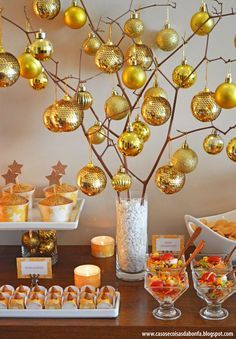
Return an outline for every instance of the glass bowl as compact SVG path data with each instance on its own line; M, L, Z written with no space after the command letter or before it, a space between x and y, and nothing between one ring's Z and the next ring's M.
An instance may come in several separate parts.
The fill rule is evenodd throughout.
M157 252L155 253L151 253L147 255L146 264L146 270L154 274L158 272L159 271L169 271L178 273L181 269L184 263L185 263L185 258L183 254L179 260L178 258L180 253L176 252L168 252L170 253L164 252Z
M227 255L228 254L222 254L216 253L218 254L199 254L192 260L191 265L191 269L194 270L200 274L205 271L210 271L221 274L226 274L233 270L232 264L232 260L227 264L224 263L224 260Z

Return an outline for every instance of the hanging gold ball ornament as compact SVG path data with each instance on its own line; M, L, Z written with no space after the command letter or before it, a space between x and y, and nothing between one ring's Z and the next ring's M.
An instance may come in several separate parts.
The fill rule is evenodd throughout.
M83 27L86 24L87 20L87 15L84 9L78 5L77 1L73 1L71 6L64 12L64 22L69 28L74 29L79 29Z
M215 24L214 21L214 19L210 18L209 14L207 11L206 5L207 4L203 3L200 8L199 11L192 16L190 23L191 28L193 32L200 36L204 36L210 33L212 30Z
M50 131L55 133L60 132L60 131L59 127L54 125L54 121L52 119L53 115L54 115L57 108L56 103L52 105L51 105L44 111L43 118L43 122L45 127Z
M146 74L142 67L138 66L136 60L133 60L131 65L125 67L122 74L122 78L123 82L127 88L134 90L136 90L142 87L143 87L146 82Z
M33 231L27 231L29 232L25 232L22 236L22 245L31 253L29 254L34 254L36 253L38 248L40 244L40 240L37 232Z
M41 29L40 31L36 33L36 38L34 42L32 43L30 47L32 55L37 59L41 61L45 61L49 60L53 53L53 46L51 42L47 39L46 38L46 34Z
M172 75L173 82L178 86L182 88L188 88L195 84L195 83L197 79L197 75L195 71L193 73L193 69L195 69L190 65L187 64L187 62L186 57L182 62L182 64L176 67L173 72Z
M144 98L146 99L148 97L162 97L166 99L168 98L166 91L162 88L158 86L158 84L156 80L155 79L153 86L146 90L144 94Z
M236 84L234 83L232 83L232 75L230 74L228 74L226 78L224 83L220 84L215 91L215 100L218 105L223 108L227 109L231 109L235 107L236 107Z
M235 162L236 162L236 137L232 139L231 139L227 146L226 151L227 155L229 158L230 159Z
M120 167L116 174L112 177L112 181L111 181L113 189L117 191L117 192L121 192L131 188L132 183L132 179L129 174L128 174L123 166L120 166Z
M77 101L80 109L82 110L86 110L90 108L92 106L93 102L93 98L90 92L88 92L85 85L81 85L79 88L77 95Z
M185 174L181 172L174 168L172 164L171 164L160 167L156 172L155 177L155 183L159 190L164 193L167 194L173 194L179 192L183 187L185 183Z
M98 50L101 46L101 42L100 40L94 32L90 32L88 36L83 42L83 49L86 54L92 56L94 56Z
M205 89L194 96L191 102L191 110L194 117L198 120L202 122L211 122L218 118L221 112L221 107L220 107L216 104L215 99L214 97L215 93L210 91L207 87Z
M153 62L153 55L152 51L147 45L143 44L141 40L138 42L137 42L129 47L126 54L126 59L128 64L131 65L133 64L133 60L135 59L137 63L138 66L142 67L143 70L146 70L150 68Z
M39 251L40 255L45 257L47 256L51 256L54 251L56 246L55 242L51 240L51 241L42 242L40 243L38 251Z
M41 90L46 88L48 84L48 77L47 75L43 70L38 76L29 80L29 83L31 87L35 90Z
M3 48L0 45L0 88L12 86L18 79L20 75L20 66L18 60L11 53L5 52Z
M170 23L166 23L163 29L157 33L156 38L156 43L158 47L162 50L167 52L172 51L178 46L179 42L179 37L178 33L174 29L170 27Z
M150 130L149 126L145 123L141 121L141 119L139 115L137 115L135 120L132 124L133 131L137 134L139 138L145 142L149 139L150 135Z
M141 109L141 113L143 118L145 122L153 126L158 126L162 125L167 122L171 115L171 107L169 103L165 98L161 97L146 97L146 98L143 103Z
M106 115L106 117L112 120L120 120L126 117L130 112L130 106L126 98L120 95L119 94L116 90L112 90L112 95L107 99L105 103L104 108Z
M117 145L119 150L123 155L127 156L131 156L133 157L138 155L142 150L144 145L144 141L138 137L137 133L134 132L131 124L128 124L127 129L126 131L122 133L118 139Z
M42 66L40 62L35 58L32 55L29 48L27 47L24 53L17 57L20 67L20 75L23 77L27 79L31 79L37 77L42 71Z
M108 73L115 73L120 70L123 65L124 61L124 56L122 51L119 47L114 45L112 41L109 38L106 43L101 45L101 46L97 51L95 55L95 63L99 69L103 72Z
M125 22L124 27L124 31L127 36L131 38L137 38L141 36L144 32L145 29L143 21L140 18L140 16L138 12L133 12L128 20Z
M106 137L106 133L104 128L101 127L102 123L99 121L97 121L94 125L89 128L87 132L89 141L92 144L100 144L104 141Z
M94 164L90 162L78 172L77 179L77 184L80 190L85 194L89 196L94 196L102 192L105 188L107 183L107 179L105 174L103 170L97 166L94 166Z
M50 241L54 241L55 243L57 236L56 230L39 230L38 233L40 240L45 242Z
M214 155L218 154L223 150L224 146L224 142L222 138L217 132L218 131L215 131L209 135L204 139L203 143L203 147L205 151L209 154Z
M34 0L33 3L33 9L35 14L39 17L43 19L47 19L51 20L53 19L59 14L61 6L60 0Z
M194 151L190 148L189 147L186 141L185 141L181 148L176 151L173 155L171 161L175 169L177 169L179 172L187 174L195 170L197 166L198 162L198 157L195 151Z

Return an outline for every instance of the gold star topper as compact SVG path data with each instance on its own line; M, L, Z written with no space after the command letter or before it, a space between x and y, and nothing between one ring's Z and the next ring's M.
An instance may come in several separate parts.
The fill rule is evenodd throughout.
M50 175L46 176L46 178L47 178L49 182L49 186L54 185L60 185L60 180L62 176L62 175L57 173L57 172L53 170Z
M56 165L52 166L53 170L57 173L60 174L65 175L65 170L68 166L67 165L63 165L59 160Z
M18 176L18 174L13 172L9 169L8 169L7 173L3 174L2 176L5 180L5 184L7 185L11 183L16 184L16 179Z

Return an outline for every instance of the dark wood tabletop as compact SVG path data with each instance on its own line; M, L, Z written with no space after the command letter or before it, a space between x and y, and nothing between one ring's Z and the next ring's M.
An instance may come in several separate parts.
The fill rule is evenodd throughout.
M157 307L157 303L154 299L144 288L144 282L126 282L116 279L115 272L115 257L104 259L95 258L90 255L90 246L59 246L59 261L53 268L53 280L41 280L40 283L46 287L57 284L63 287L73 283L73 271L75 267L81 264L94 264L99 266L102 271L102 285L110 284L119 289L121 296L120 316L116 319L13 319L9 318L5 319L0 319L0 339L23 338L86 338L90 339L95 338L140 338L145 337L141 332L182 331L207 331L211 332L218 331L233 331L236 338L236 294L227 300L223 305L231 313L227 319L220 321L207 321L202 319L199 314L199 310L205 305L205 302L198 298L193 288L190 273L190 288L180 298L175 305L180 308L182 312L182 317L176 320L170 321L162 321L155 319L152 315L152 310ZM28 280L18 280L16 276L16 267L15 258L21 256L19 246L0 246L0 285L5 284L11 284L16 287L21 284L29 284ZM191 338L197 338L197 335Z

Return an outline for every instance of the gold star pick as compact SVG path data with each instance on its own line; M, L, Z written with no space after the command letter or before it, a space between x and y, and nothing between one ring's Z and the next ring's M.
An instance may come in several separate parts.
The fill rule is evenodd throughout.
M12 172L9 168L7 172L8 173L3 174L2 176L5 180L5 184L7 185L11 183L15 183L14 184L16 183L16 179L18 175L19 174Z
M60 174L65 175L65 170L67 167L67 165L63 165L59 160L56 165L52 166L52 167L56 172L56 173Z
M8 166L13 173L21 174L21 172L22 174L21 169L23 166L22 164L16 163L18 162L14 160L12 164L13 165L10 165Z
M57 173L57 172L53 170L50 175L46 176L46 178L47 178L49 182L49 186L54 185L60 185L60 179L62 176L62 175Z

